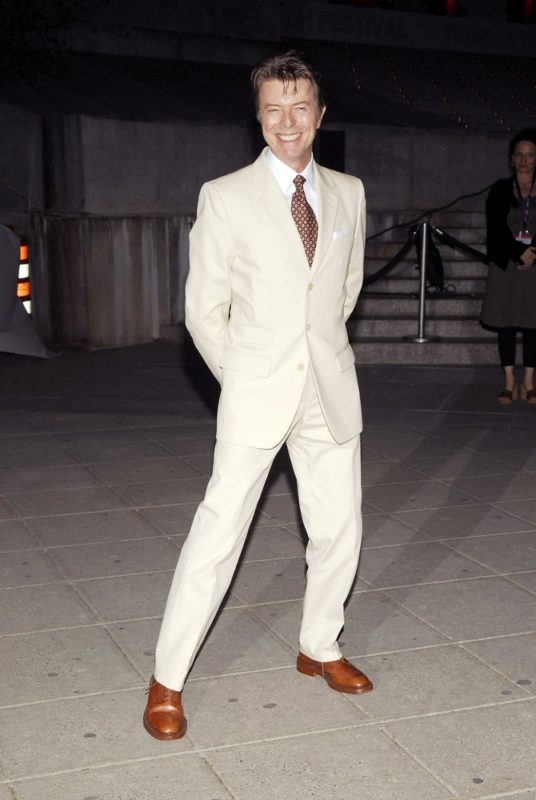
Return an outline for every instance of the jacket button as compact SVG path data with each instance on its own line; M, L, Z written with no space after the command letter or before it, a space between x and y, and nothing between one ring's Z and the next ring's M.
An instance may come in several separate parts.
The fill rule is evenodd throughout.
M314 287L314 284L313 283L309 283L308 287L308 291L312 291Z
M310 331L312 326L310 325L312 324L308 324L305 326L305 330L308 331Z
M303 371L305 367L306 366L302 363L299 363L297 367L298 371Z

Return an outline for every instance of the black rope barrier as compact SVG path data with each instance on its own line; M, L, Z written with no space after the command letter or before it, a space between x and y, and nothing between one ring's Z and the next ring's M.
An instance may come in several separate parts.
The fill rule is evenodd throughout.
M389 274L406 256L412 247L415 246L419 273L419 289L418 330L416 336L403 337L405 340L417 343L426 343L439 341L441 337L427 336L425 331L426 317L425 309L427 297L446 297L456 293L456 287L450 284L445 287L444 269L440 253L434 242L434 238L440 242L467 255L470 259L486 264L490 264L487 255L460 241L442 229L431 224L430 215L435 212L444 210L460 200L479 195L488 190L489 186L478 192L462 196L445 206L425 213L411 223L406 241L395 255L381 268L371 275L366 276L363 282L364 289ZM379 232L367 238L367 242L389 231L403 227L407 227L409 223L402 223ZM428 218L422 223L423 216Z
M432 233L441 241L445 244L464 253L473 259L482 263L489 264L489 260L487 255L458 240L443 230L435 226L431 226Z
M398 265L398 264L406 255L413 245L418 229L415 229L410 232L410 236L396 254L382 268L372 275L365 277L363 283L363 288L372 283L382 278Z
M445 291L443 283L443 267L440 254L432 239L433 235L445 245L462 252L474 260L486 264L490 264L487 255L460 241L442 229L426 222L426 230L428 250L428 261L432 261L429 278L430 282L437 293ZM366 276L363 282L363 289L388 275L404 258L415 243L416 249L417 261L419 265L422 245L422 234L423 224L418 224L411 228L406 241L395 255L381 268L371 275ZM451 294L456 291L451 285L447 291Z
M428 210L422 213L420 216L413 220L391 226L380 231L366 238L366 242L371 241L390 231L405 227L410 227L415 225L425 218L430 217L434 214L447 209L459 202L463 200L478 196L489 190L493 184L493 182L482 189L472 193L462 195L445 205Z

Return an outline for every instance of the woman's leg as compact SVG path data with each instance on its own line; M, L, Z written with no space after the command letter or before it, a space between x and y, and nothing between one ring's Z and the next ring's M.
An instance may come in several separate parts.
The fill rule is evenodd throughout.
M504 327L498 330L498 345L501 365L505 374L505 391L513 393L515 389L515 377L516 341L516 328ZM505 400L511 400L512 398L505 394ZM502 392L499 399L503 396Z
M523 330L523 361L524 367L523 388L526 392L530 393L534 392L534 373L536 365L536 329L528 328ZM529 396L528 399L532 402L536 402L536 397Z

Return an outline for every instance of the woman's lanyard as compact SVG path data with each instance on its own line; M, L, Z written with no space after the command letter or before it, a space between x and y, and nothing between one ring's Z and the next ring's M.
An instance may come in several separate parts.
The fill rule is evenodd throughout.
M532 193L536 182L536 171L533 176L530 190L526 198L523 198L516 175L514 179L519 202L522 212L522 229L517 240L525 240L528 236L529 240L528 242L530 245L530 236L528 228L529 214ZM519 238L523 235L523 239Z

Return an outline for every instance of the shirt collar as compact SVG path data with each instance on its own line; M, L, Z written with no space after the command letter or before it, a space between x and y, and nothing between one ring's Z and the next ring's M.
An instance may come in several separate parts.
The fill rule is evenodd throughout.
M271 150L267 147L266 157L267 163L284 194L288 194L291 189L294 180L297 174L301 174L309 184L314 191L314 182L313 155L307 166L299 173L298 173L275 156Z

